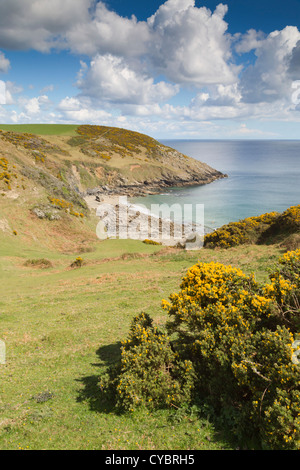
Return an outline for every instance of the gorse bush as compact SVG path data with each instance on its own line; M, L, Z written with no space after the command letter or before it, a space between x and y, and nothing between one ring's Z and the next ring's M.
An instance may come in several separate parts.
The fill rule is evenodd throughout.
M122 344L121 361L114 383L117 399L117 406L130 411L142 406L153 407L164 407L173 404L179 406L183 403L190 403L193 381L193 368L190 361L178 361L176 356L171 347L168 336L158 328L153 326L153 322L149 315L142 313L133 319L128 338ZM116 372L112 368L111 377Z
M6 186L6 189L11 190L12 179L14 178L17 179L17 174L11 170L8 160L4 157L0 159L0 181L4 182ZM14 165L13 168L15 168Z
M84 261L81 257L77 257L71 264L71 268L81 268L83 266L84 262Z
M74 206L72 202L64 201L66 200L52 197L48 197L49 200L51 204L55 207L60 210L64 210L67 213L76 217L80 217L83 218L85 214L77 212L74 210Z
M115 387L118 397L118 404L132 410L137 404L156 406L165 406L197 403L206 408L212 409L216 418L240 439L251 441L255 436L263 447L271 449L300 449L300 365L295 359L295 341L299 332L300 250L283 255L270 277L270 281L264 285L257 283L253 275L248 276L238 269L218 263L199 263L190 268L182 280L179 293L171 294L168 301L163 300L163 308L167 310L169 319L165 326L165 334L154 328L149 317L136 317L127 341L123 343L121 364L116 375Z
M204 246L208 248L213 248L217 247L226 248L243 244L247 244L256 243L264 232L268 230L277 219L280 214L276 212L271 212L259 216L247 218L237 222L232 222L226 225L225 225L211 233L206 235L204 241Z
M300 227L300 204L289 208L281 214L277 212L266 213L259 216L246 218L237 222L232 222L223 226L211 233L206 235L204 241L204 246L208 248L217 248L215 247L227 248L243 244L262 243L274 238L295 233L299 233Z

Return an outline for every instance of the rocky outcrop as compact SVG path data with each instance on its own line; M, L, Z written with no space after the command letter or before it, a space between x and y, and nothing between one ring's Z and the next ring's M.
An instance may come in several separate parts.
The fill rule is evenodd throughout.
M199 162L199 166L194 165L190 168L186 168L183 175L177 174L174 172L164 172L159 176L150 177L146 179L138 178L131 180L121 175L117 175L110 184L103 185L86 191L85 195L93 195L101 197L101 194L110 195L125 195L129 197L144 196L152 194L158 194L163 192L167 189L174 187L181 187L201 185L212 183L213 181L227 177L228 176L206 165Z

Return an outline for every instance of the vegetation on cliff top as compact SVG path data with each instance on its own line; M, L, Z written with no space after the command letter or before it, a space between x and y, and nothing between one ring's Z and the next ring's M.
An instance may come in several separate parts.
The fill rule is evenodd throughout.
M259 216L251 217L236 222L232 222L224 226L205 236L204 247L214 248L219 247L226 248L246 244L274 243L281 242L285 239L288 244L288 236L291 244L295 243L300 245L300 205L292 206L282 213L274 212L263 214ZM291 248L298 248L295 245ZM296 237L298 233L299 238Z

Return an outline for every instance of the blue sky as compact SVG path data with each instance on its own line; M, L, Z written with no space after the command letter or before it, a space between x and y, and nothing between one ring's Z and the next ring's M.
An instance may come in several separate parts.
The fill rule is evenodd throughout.
M231 0L220 2L213 0L175 0L138 2L133 0L108 0L104 2L92 0L0 0L0 123L84 123L110 125L136 130L160 139L169 138L206 139L298 139L300 118L300 0Z

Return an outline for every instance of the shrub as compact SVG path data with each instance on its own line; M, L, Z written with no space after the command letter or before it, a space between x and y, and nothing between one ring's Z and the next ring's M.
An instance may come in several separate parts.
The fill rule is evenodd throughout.
M3 180L3 181L6 185L6 189L11 190L11 188L12 178L13 178L17 179L18 177L16 173L12 173L11 169L9 168L9 164L8 160L4 157L2 158L0 158L0 181Z
M200 263L192 267L183 279L179 294L172 294L169 302L163 300L163 305L169 312L168 332L175 336L174 346L181 359L188 359L192 362L196 376L195 388L198 398L213 408L220 420L225 424L238 436L248 439L258 436L265 447L273 449L300 449L300 394L299 390L300 378L300 367L291 361L294 340L299 330L299 252L286 254L280 261L278 269L270 275L271 283L264 286L258 285L252 276L246 276L242 271L216 263Z
M143 243L151 245L161 245L161 243L159 242L157 242L153 240L149 239L145 239L144 241L143 239Z
M82 267L84 262L82 258L81 257L77 257L71 264L71 268L78 268Z
M47 269L53 267L52 263L47 259L43 258L39 259L31 259L27 260L24 264L24 266L29 267L35 267L43 269Z
M299 233L300 227L300 205L292 206L282 213L273 212L254 217L250 217L236 222L232 222L223 226L211 233L206 235L204 239L204 246L208 248L214 248L218 247L225 248L243 244L262 243L266 243L270 241L282 241L282 238L295 233Z
M271 283L265 286L265 293L276 302L280 323L284 325L288 328L295 334L300 332L300 260L300 249L285 253L279 260L278 267L270 275Z
M178 361L170 345L168 336L164 332L153 326L153 322L149 315L142 313L133 319L128 338L122 344L121 361L117 369L111 369L109 383L114 386L116 394L116 405L120 408L132 411L137 408L143 406L150 408L154 407L175 406L190 402L191 397L193 380L193 368L190 361Z
M300 371L299 350L300 316L300 250L287 253L280 258L277 267L270 275L270 281L264 285L257 283L253 275L247 275L238 269L218 263L198 263L190 268L182 280L179 293L171 294L168 301L163 300L163 308L168 311L169 319L165 326L165 333L154 327L152 319L145 313L134 318L127 340L122 345L121 361L110 375L109 383L114 389L119 407L132 410L139 406L154 407L197 405L213 411L215 418L243 442L257 442L260 447L268 449L279 449L300 450Z
M251 217L236 222L232 222L226 225L225 225L211 233L206 235L204 239L204 246L208 248L213 248L217 247L226 248L243 244L248 244L255 243L260 239L261 235L269 229L277 219L280 213L275 212L271 212L259 216Z
M49 200L52 205L56 208L60 210L64 210L67 213L76 217L79 217L84 218L84 214L83 213L79 213L74 210L74 207L72 202L69 202L63 199L56 198L52 197L48 197Z

